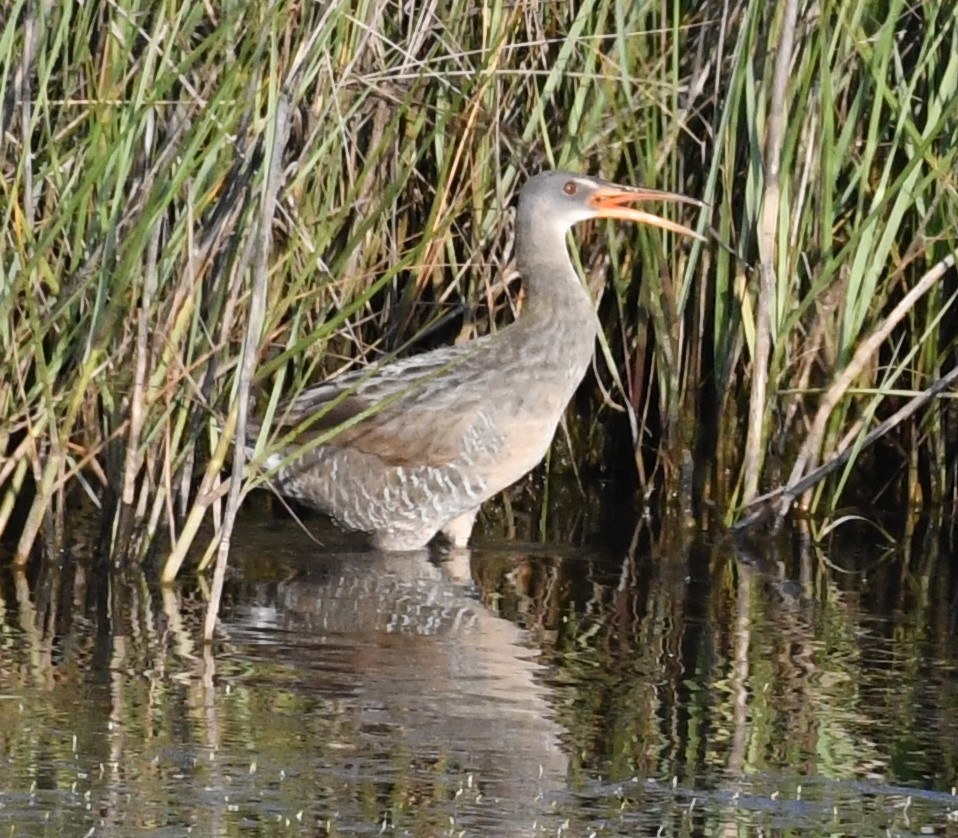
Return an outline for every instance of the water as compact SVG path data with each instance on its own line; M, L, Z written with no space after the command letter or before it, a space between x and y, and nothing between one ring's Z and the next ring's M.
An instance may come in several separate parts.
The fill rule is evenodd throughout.
M197 642L204 611L203 592L189 585L157 592L140 577L96 574L81 562L0 578L0 835L263 834L350 835L955 835L958 827L958 651L954 573L935 549L883 557L862 547L781 560L767 546L745 553L682 534L638 534L631 549L595 550L491 543L441 559L426 553L395 557L317 548L291 523L250 517L237 537L218 642L209 650Z

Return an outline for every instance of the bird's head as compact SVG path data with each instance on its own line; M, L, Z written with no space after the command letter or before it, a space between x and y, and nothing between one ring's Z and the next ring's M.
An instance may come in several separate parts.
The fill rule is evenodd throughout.
M643 209L635 208L634 204L654 201L661 202L678 202L702 206L701 202L677 193L615 184L594 177L562 171L550 171L534 176L522 187L519 197L519 216L527 213L551 220L565 230L579 222L597 218L612 218L642 223L704 240L702 236L689 228Z

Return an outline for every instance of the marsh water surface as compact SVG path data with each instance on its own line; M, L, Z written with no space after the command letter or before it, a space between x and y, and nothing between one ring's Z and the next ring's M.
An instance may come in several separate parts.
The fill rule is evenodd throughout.
M814 553L786 562L680 533L652 536L640 527L630 549L531 546L485 540L469 553L387 556L317 547L291 522L250 516L237 537L218 643L206 650L200 642L204 591L189 585L157 591L139 576L104 574L79 561L3 577L0 596L0 835L179 835L288 834L325 835L958 835L958 652L955 580L937 547L918 555L883 557L869 549Z

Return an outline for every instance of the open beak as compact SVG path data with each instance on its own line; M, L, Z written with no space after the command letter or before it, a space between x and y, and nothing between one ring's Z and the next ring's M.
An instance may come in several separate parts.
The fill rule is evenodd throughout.
M655 201L676 202L700 206L705 206L702 202L677 193L645 188L603 186L596 190L588 199L588 204L595 212L597 217L627 220L646 224L705 241L705 237L685 226L654 214L628 205L636 202Z

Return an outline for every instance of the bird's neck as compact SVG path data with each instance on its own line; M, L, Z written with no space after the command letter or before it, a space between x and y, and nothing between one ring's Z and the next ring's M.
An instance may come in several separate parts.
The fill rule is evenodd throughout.
M596 332L595 318L591 300L571 262L567 246L565 229L544 221L541 217L534 217L532 222L519 220L516 233L518 270L521 276L526 299L523 309L523 319L540 321L537 328L547 328L551 331L570 330L584 339L591 351Z

